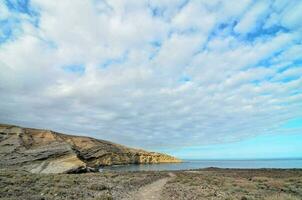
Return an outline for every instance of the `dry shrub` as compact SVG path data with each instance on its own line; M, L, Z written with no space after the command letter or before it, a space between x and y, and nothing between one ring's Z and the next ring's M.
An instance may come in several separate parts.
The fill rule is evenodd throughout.
M279 194L276 194L266 197L265 200L300 200L300 198L287 194L281 193L277 193Z

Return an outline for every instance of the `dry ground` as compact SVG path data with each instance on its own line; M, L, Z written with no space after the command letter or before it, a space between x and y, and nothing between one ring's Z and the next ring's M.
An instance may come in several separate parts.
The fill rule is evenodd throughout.
M112 172L77 174L61 174L51 175L31 174L24 172L1 169L0 172L0 199L7 200L29 199L34 200L89 199L103 200L118 199L132 199L137 197L136 193L139 194L143 191L147 192L152 189L151 195L155 195L155 198L165 200L192 200L197 199L226 200L251 200L255 199L274 200L302 200L302 170L266 170L208 169L193 171L185 171L173 172L173 176L168 172ZM144 198L150 198L145 196Z
M101 173L71 174L55 174L51 175L33 174L22 172L4 170L0 170L0 199L3 200L61 200L79 200L83 199L88 200L102 200L121 199L128 196L130 192L135 190L143 186L151 183L166 176L164 173L120 173L113 173L109 172Z
M302 200L302 170L263 170L215 169L207 169L203 170L186 172L181 172L177 173L177 177L166 184L164 189L163 198L161 199L189 200L200 199L223 200L254 200L258 199L273 200Z

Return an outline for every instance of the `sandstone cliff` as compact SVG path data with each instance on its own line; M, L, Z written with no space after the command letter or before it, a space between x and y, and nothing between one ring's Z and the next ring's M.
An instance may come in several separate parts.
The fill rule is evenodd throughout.
M6 125L0 124L0 167L17 167L21 169L35 173L56 173L83 172L97 169L98 167L107 165L130 164L166 163L175 162L181 162L180 160L168 155L130 148L109 142L88 137L75 136L58 133L53 131L28 128L24 128L12 125Z

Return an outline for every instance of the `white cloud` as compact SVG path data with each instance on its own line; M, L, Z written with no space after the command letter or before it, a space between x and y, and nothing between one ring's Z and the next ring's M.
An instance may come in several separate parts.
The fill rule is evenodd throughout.
M175 29L183 31L193 29L197 29L202 33L208 34L208 33L211 29L215 23L215 18L216 16L209 12L207 10L203 5L197 1L191 1L173 18L172 22L175 27ZM192 15L196 16L198 17L191 17Z
M288 119L301 115L301 68L299 64L301 47L296 14L288 14L287 9L267 1L251 5L248 0L235 4L229 1L178 1L174 3L170 1L68 1L60 2L44 0L33 0L30 5L39 15L39 25L32 23L31 16L10 11L3 6L9 13L4 16L17 16L20 21L17 25L21 31L14 39L0 43L0 121L4 122L51 129L78 134L84 134L138 147L155 148L162 146L193 145L228 142L267 133L280 133L278 126ZM252 38L247 38L232 32L235 20L240 22L235 26L235 31L245 34L254 31L264 16L270 16L270 24L263 27L286 26L292 30L286 32L281 30L270 33L260 33ZM80 71L76 68L72 70L72 65L81 65Z
M287 7L289 8L285 10L283 16L281 20L281 24L285 26L286 27L291 28L289 29L297 28L301 29L302 28L302 24L300 18L301 20L302 15L301 11L302 7L302 3L301 1L297 1L297 3L292 3L291 6Z
M175 72L179 74L179 70L182 71L184 66L190 62L190 60L195 52L201 47L206 40L206 38L197 34L181 35L175 34L170 37L171 38L166 39L166 40L159 52L157 57L155 59L154 65L161 68L159 70L165 73L166 69L171 76Z
M263 1L259 1L248 10L243 17L235 27L235 30L236 32L244 34L250 32L255 29L257 25L259 20L263 18L266 13L267 15L268 8L267 10L268 5L267 2Z
M6 19L10 14L8 9L5 5L4 0L1 0L0 3L0 20Z

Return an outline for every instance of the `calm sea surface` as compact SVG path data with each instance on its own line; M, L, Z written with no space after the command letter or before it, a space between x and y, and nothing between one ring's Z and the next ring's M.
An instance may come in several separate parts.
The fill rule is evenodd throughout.
M228 168L286 168L302 168L302 159L285 159L279 160L274 160L186 160L182 163L158 164L147 164L137 165L133 164L129 165L121 165L105 167L100 170L108 171L106 170L121 171L147 171L170 170L182 170L195 169L211 167Z

